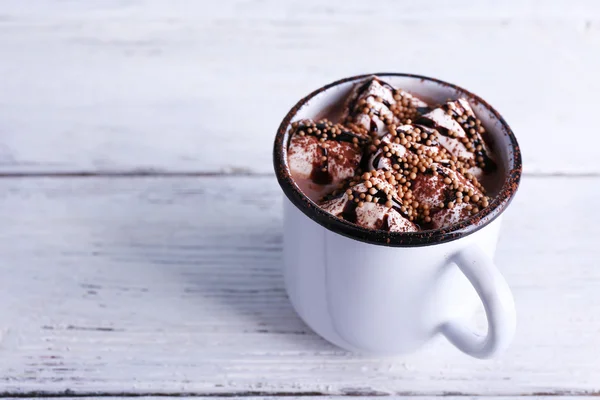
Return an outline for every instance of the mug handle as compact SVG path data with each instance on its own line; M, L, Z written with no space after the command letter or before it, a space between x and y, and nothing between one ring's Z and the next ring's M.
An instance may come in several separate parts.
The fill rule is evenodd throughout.
M484 253L478 245L472 244L453 255L450 261L455 263L472 284L482 301L485 311L488 324L488 331L486 336L479 335L461 321L449 321L442 326L441 330L448 340L460 350L469 355L478 358L490 358L506 349L514 337L516 326L516 314L514 301L512 293L506 281L499 271L490 257Z

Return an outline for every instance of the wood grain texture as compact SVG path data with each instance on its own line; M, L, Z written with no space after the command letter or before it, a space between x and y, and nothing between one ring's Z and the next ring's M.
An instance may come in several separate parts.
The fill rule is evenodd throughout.
M285 296L281 273L281 195L275 180L270 178L140 178L0 179L0 305L0 392L26 394L36 390L57 393L155 393L228 394L419 395L575 395L596 394L600 389L598 358L600 322L600 272L598 268L600 213L589 213L587 206L595 203L599 178L526 178L514 203L507 212L497 260L515 294L520 319L516 340L504 357L490 361L473 360L440 338L419 352L396 360L349 355L318 338L297 318ZM533 201L541 194L561 186L563 195L547 201Z
M295 399L312 400L334 400L344 398L339 396L264 396L260 397L243 397L244 399L251 400L267 399L272 400L291 400ZM528 396L524 397L518 396L513 396L512 399L519 400L594 400L598 397L586 396ZM495 400L505 400L507 397L469 396L445 396L444 400L474 400L478 399ZM385 398L391 400L399 400L403 399L412 400L434 400L440 398L436 396L420 396L391 396ZM214 399L214 397L196 396L172 396L182 400L191 400ZM119 396L103 397L104 399L113 400L118 400L131 399L131 396L123 397ZM153 396L147 397L143 396L144 400L158 400L165 399L165 396ZM82 397L60 397L64 400L72 400L79 399ZM56 397L39 397L39 400L45 400L56 399ZM14 400L18 398L13 397L6 400Z
M540 174L572 173L593 174L600 172L600 163L596 156L597 136L588 116L596 114L596 94L600 89L597 73L600 67L600 4L595 0L555 1L430 1L418 5L410 0L366 2L357 0L322 3L316 0L159 1L155 0L34 1L4 0L0 7L0 173L120 171L271 173L271 143L279 121L295 101L317 87L344 76L377 71L402 71L434 76L463 85L492 102L513 127L523 147L525 172ZM565 145L565 135L584 139Z
M243 397L244 399L251 400L267 399L272 400L291 400L295 399L312 400L334 400L344 398L339 396L271 396L253 397ZM513 396L512 399L519 400L594 400L598 397L586 396L528 396L524 397L518 396ZM505 400L507 397L469 396L445 396L444 400L474 400L483 398L487 400ZM403 399L412 400L434 400L440 398L436 396L420 396L391 396L385 398L391 400L399 400ZM214 399L214 397L198 396L172 396L182 400L191 400ZM121 397L123 396L114 396L102 398L112 400L118 400L131 399L131 396ZM152 396L148 397L144 396L144 400L158 400L165 399L165 396ZM60 397L64 400L72 400L79 399L82 397ZM39 400L45 400L56 399L56 397L39 397ZM12 397L6 400L15 400L18 398Z

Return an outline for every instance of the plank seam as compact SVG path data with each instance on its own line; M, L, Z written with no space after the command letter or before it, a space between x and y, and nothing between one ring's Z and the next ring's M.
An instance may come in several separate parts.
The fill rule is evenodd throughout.
M0 398L116 398L120 397L125 398L151 397L166 398L201 398L212 397L217 398L250 397L372 397L389 397L393 396L416 397L471 397L475 396L482 397L510 398L521 397L600 397L600 391L566 391L558 390L554 392L537 392L518 394L494 394L488 393L484 395L473 393L451 392L445 392L434 394L427 394L411 392L397 392L391 393L376 391L349 391L338 394L330 394L316 391L298 392L267 392L257 391L235 392L191 392L169 393L159 392L155 393L149 392L78 392L68 389L61 392L35 391L25 392L0 392Z

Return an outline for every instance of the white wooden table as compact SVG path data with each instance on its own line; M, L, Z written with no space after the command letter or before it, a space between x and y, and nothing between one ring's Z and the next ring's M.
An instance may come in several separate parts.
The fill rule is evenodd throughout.
M391 1L246 0L226 1L93 0L84 1L0 0L0 395L21 397L120 396L364 396L387 395L427 398L437 396L582 398L600 395L600 222L598 94L600 90L600 5L596 0L524 1ZM272 138L281 118L297 99L323 84L344 76L384 70L420 73L455 82L473 90L494 104L512 125L523 147L525 171L520 193L507 213L497 260L515 293L520 322L514 344L503 357L489 361L471 360L440 338L413 355L395 359L369 358L344 353L313 334L293 312L281 285L281 194L270 167Z

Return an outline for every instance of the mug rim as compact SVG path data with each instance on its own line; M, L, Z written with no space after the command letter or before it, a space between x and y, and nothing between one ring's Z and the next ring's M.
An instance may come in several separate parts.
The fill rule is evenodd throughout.
M467 236L485 227L501 215L511 202L519 186L522 173L522 162L520 148L512 129L500 114L482 98L459 86L438 79L420 75L405 73L374 73L353 76L334 81L312 92L296 103L286 115L279 126L274 142L273 159L277 179L284 193L293 205L314 221L328 230L365 243L394 247L420 247L450 242ZM413 78L436 83L453 89L480 104L498 120L509 139L513 154L512 166L509 163L505 179L499 192L487 207L480 212L456 223L439 229L411 232L390 232L365 228L337 217L324 210L302 192L291 176L287 159L287 148L289 141L289 127L292 119L311 99L333 87L349 82L362 80L371 76L384 77L400 77Z

